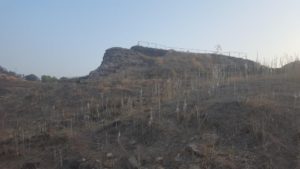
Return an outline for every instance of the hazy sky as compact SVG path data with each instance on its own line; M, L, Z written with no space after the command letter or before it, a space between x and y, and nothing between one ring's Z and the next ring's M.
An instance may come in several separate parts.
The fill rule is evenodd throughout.
M0 0L0 65L14 71L24 74L34 73L38 75L45 74L59 76L77 76L86 75L100 65L105 49L116 46L127 48L136 44L140 40L154 42L170 46L213 50L216 44L220 44L224 50L247 52L249 58L255 60L257 53L268 58L282 56L286 54L295 55L300 52L300 0L294 0L172 0L85 0L80 1L68 0Z

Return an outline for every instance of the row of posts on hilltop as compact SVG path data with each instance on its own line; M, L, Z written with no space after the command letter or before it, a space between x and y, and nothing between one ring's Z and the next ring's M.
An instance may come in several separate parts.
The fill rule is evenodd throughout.
M223 51L221 45L216 45L214 49L215 50L207 50L193 49L185 48L175 47L171 47L164 45L152 42L142 41L138 41L136 45L145 47L154 48L168 50L172 50L181 52L196 53L203 53L216 54L220 54L229 56L233 56L241 58L247 59L247 54L243 52L229 51Z
M176 47L172 47L156 43L144 41L138 41L136 45L140 46L159 49L170 50L181 52L194 53L215 54L217 54L235 57L246 59L249 59L247 55L248 54L244 52L230 51L223 51L221 45L216 45L213 50L209 50L193 49ZM289 55L290 54L285 54L282 56L277 56L269 58L262 56L257 53L256 59L251 58L256 62L269 67L274 68L278 68L284 66L284 65L295 61L299 61L299 54Z

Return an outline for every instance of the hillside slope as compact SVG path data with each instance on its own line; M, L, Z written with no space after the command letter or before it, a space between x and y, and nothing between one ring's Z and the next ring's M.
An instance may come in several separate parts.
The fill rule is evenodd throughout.
M286 65L298 76L291 76L288 72L274 71L260 73L261 70L269 70L251 61L219 55L196 54L139 47L132 47L131 49L113 48L107 50L101 66L87 77L77 80L50 82L40 82L0 80L0 168L9 169L164 169L275 169L298 169L300 165L300 84L299 72L293 70L293 66Z

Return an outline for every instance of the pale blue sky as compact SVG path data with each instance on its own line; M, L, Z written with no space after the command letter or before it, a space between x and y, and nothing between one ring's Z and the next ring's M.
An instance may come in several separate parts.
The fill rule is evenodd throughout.
M255 60L257 53L269 59L287 54L294 55L300 52L300 0L294 0L176 0L93 0L80 1L72 0L18 0L0 0L0 65L23 74L34 73L38 75L45 74L59 76L77 76L86 75L100 65L105 49L116 46L127 48L134 45L140 40L154 42L170 46L212 50L216 44L221 44L223 50L247 52L249 58Z

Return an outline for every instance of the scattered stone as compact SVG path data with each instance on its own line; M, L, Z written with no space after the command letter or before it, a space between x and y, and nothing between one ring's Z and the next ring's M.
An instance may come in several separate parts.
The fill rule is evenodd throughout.
M194 140L198 139L198 136L194 136L190 138L190 141L194 141Z
M106 156L108 158L113 158L113 154L111 153L107 153Z
M162 162L163 161L163 157L158 157L154 160L157 162Z
M136 143L136 141L135 140L131 140L130 143L131 145L135 145Z

